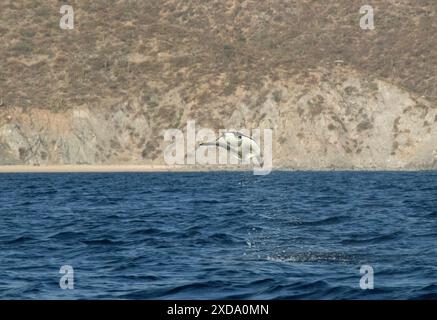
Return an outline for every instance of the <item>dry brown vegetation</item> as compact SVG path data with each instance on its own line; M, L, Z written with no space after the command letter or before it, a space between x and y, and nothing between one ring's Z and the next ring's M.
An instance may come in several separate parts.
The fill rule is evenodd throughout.
M2 43L0 47L0 91L1 107L46 108L56 111L84 104L105 106L107 101L121 101L130 96L143 96L150 106L156 105L161 94L183 83L191 84L185 90L187 102L197 93L196 87L207 82L208 88L199 101L207 101L217 95L231 95L239 85L253 89L261 88L264 78L275 79L279 72L292 75L307 69L323 66L328 68L337 60L342 60L345 65L387 80L432 100L437 100L437 40L435 36L437 29L437 2L433 0L373 0L376 28L373 32L359 29L359 8L368 0L288 0L249 1L245 0L199 0L97 1L93 0L67 1L75 8L75 30L63 30L59 29L60 7L65 1L29 0L2 0L0 4L0 31ZM178 121L167 109L161 114L170 121ZM215 82L219 76L224 80L220 85ZM275 93L275 100L280 101L281 93ZM151 90L150 81L155 84Z

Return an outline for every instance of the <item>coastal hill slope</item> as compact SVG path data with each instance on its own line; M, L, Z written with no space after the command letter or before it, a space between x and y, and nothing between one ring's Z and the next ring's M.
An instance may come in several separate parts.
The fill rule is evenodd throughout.
M213 1L194 0L104 1L68 1L75 11L75 29L62 31L59 27L61 1L1 1L0 33L3 44L0 48L0 164L48 165L53 164L163 164L163 129L176 128L184 130L188 120L195 120L198 128L273 128L273 162L276 167L302 169L338 168L343 169L437 169L437 19L437 3L433 0L374 0L375 30L362 30L359 25L361 15L358 9L368 1L219 0Z

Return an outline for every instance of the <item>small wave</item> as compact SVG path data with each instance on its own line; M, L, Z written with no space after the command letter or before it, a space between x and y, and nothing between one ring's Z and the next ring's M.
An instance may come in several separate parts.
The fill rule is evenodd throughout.
M150 235L159 234L164 231L161 230L156 228L144 228L146 229L141 229L130 232L131 235Z
M378 236L369 238L365 238L359 239L360 238L354 239L350 239L342 240L341 243L344 244L372 244L379 243L396 239L397 238L403 233L401 232L394 232L392 233Z
M181 191L181 189L179 188L167 188L160 190L160 192L165 193L177 193Z
M267 261L277 262L300 263L305 263L322 262L345 263L354 263L358 261L357 257L343 253L333 252L332 253L326 252L302 252L304 253L299 253L271 255L267 256Z
M332 284L330 282L322 280L314 280L316 281L305 282L307 283L300 282L296 284L289 287L289 291L297 293L291 294L287 293L274 296L273 299L279 299L283 300L290 299L320 299L327 300L338 299L342 299L346 296L352 299L359 291L353 288L346 286L340 286Z
M197 200L194 200L190 201L190 204L217 204L221 203L221 201L209 199L201 199Z
M336 224L344 221L350 218L351 217L344 215L340 215L342 216L329 217L324 219L312 221L300 221L295 224L302 225L314 226L323 225L327 225Z
M244 241L243 240L229 234L221 233L216 233L210 236L209 235L209 240L223 244L230 244L240 242Z
M19 244L27 242L34 240L35 240L34 238L27 236L20 236L12 240L7 241L4 243L11 244Z
M415 290L413 294L413 299L426 300L433 300L437 299L437 284L432 284L430 285L424 286L424 287L418 290Z
M73 239L86 236L86 234L82 232L66 231L63 231L56 233L49 236L48 238L51 239Z
M431 218L436 218L437 216L437 211L434 211L430 213L425 216Z
M96 240L86 240L82 241L82 243L93 246L94 245L115 245L122 244L122 242L120 241L116 241L108 239L100 239Z
M164 295L169 296L174 295L182 293L187 292L191 293L201 291L210 291L211 289L212 288L223 287L224 285L223 281L219 281L215 281L195 282L196 283L185 284L174 287L165 291Z

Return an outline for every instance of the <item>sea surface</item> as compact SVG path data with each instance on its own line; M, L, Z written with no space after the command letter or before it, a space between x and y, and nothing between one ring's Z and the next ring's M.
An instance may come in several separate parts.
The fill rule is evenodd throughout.
M437 299L437 172L274 172L266 176L255 176L250 172L211 172L207 173L130 173L0 174L0 299L334 299ZM368 289L361 289L361 266L368 266L362 282ZM59 273L62 266L72 267L73 274ZM75 289L62 289L67 283ZM373 270L373 290L370 285Z

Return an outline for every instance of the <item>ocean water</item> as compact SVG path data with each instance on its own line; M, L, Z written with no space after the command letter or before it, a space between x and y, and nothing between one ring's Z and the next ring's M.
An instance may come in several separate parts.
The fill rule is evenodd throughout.
M248 172L212 172L208 173L0 174L0 299L319 299L437 299L437 172L405 173L377 172L275 172L266 176L255 176ZM69 264L73 269L74 289L60 289L60 267ZM374 289L363 290L360 286L360 267L364 265L372 266Z

